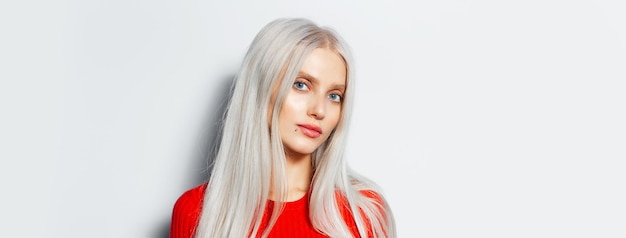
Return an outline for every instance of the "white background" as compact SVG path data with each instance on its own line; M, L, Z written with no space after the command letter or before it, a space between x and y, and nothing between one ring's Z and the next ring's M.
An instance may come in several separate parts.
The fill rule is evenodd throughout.
M254 35L268 22L278 17L305 17L337 29L354 49L358 82L358 93L348 153L351 166L381 184L394 212L400 237L622 237L626 237L626 7L623 1L567 1L563 0L497 1L478 0L396 1L180 1L116 0L112 1L3 1L0 5L0 223L1 237L167 237L171 209L178 195L204 180L204 158L215 134L215 123L229 83Z

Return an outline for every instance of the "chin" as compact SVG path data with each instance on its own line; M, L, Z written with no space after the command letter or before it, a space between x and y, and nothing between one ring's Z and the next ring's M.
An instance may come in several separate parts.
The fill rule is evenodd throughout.
M304 155L312 154L320 145L318 144L313 144L309 142L310 143L305 143L294 145L285 145L285 150L291 152L289 153Z

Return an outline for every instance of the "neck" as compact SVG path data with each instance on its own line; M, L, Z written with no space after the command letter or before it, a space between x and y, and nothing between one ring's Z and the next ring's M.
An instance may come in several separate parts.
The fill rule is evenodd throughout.
M286 202L295 201L301 198L308 192L313 173L313 168L312 163L311 154L302 155L286 154L286 159L287 191ZM275 200L277 200L272 190L270 193L270 198Z

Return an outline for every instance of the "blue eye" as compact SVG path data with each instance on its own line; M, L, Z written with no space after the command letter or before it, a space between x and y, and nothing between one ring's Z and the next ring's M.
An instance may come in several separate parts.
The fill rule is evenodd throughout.
M334 94L331 94L327 97L331 100L335 102L341 102L342 96L338 94L332 93Z
M303 91L308 89L308 86L303 82L298 81L294 82L294 89L295 87L298 91L299 90Z

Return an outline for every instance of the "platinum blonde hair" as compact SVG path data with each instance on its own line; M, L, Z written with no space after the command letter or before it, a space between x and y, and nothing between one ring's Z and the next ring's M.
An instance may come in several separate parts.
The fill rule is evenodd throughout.
M281 106L307 56L316 48L329 48L344 58L347 71L346 88L342 101L342 113L340 121L330 136L312 155L314 174L312 179L309 212L311 221L315 229L331 237L348 237L352 236L341 214L339 200L344 199L352 212L361 237L395 237L395 223L390 209L383 197L381 189L373 182L351 170L346 163L344 151L354 96L354 80L353 63L348 46L340 36L332 29L318 26L309 20L300 18L286 18L272 21L262 28L249 47L231 91L232 95L222 122L222 135L205 194L200 217L195 234L196 238L235 237L266 237L282 211L283 203L277 201L266 230L260 230L261 218L265 212L270 188L276 193L279 201L284 201L287 193L285 155L278 128L278 119ZM365 190L379 195L377 200L363 194ZM374 233L368 235L368 226ZM275 98L272 104L272 95L275 90Z

